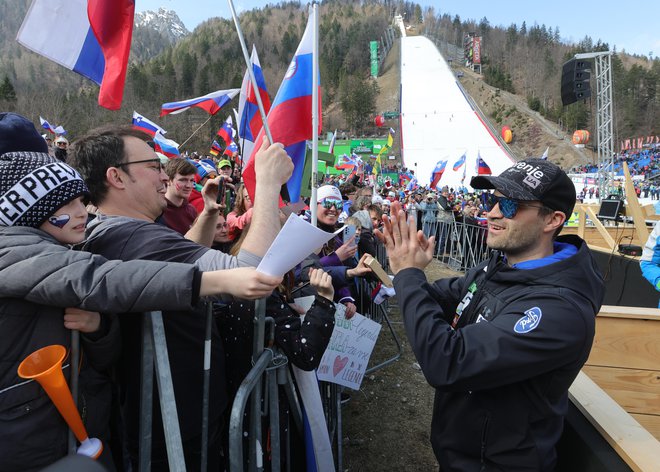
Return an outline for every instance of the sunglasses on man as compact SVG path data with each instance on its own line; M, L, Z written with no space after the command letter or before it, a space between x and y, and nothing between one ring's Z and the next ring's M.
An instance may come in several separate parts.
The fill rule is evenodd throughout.
M343 204L342 200L327 198L320 201L319 204L321 204L323 208L328 209L328 210L334 207L337 211L341 208Z
M493 194L488 194L485 203L485 210L490 211L497 205L499 205L499 209L504 217L510 219L514 218L517 212L520 207L545 208L541 205L537 205L529 204L525 202L502 196L497 196Z

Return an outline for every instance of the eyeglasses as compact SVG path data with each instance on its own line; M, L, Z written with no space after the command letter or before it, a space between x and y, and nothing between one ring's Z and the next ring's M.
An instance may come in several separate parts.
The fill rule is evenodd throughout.
M329 210L330 209L334 207L337 211L338 210L342 207L342 200L340 200L327 198L325 199L324 199L319 202L323 207L324 208Z
M64 142L58 142L56 143L58 146L62 145L66 146L68 144Z
M503 196L497 196L493 194L488 194L485 203L485 209L490 212L494 207L494 206L499 204L500 211L504 217L510 219L514 218L518 211L519 207L526 207L543 209L544 207L540 205L533 205Z
M153 158L151 159L147 159L143 160L133 161L121 163L115 166L116 167L121 167L134 164L141 163L150 163L157 164L159 168L151 167L153 170L157 170L159 172L164 171L164 167L161 162L159 158Z

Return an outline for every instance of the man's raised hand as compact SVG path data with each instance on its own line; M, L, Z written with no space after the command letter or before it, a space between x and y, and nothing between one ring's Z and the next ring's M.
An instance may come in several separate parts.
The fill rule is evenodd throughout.
M293 162L284 149L283 144L279 143L270 144L268 138L264 136L260 147L255 156L255 172L257 180L260 184L265 183L272 183L280 187L288 181L292 174L294 169Z
M417 232L415 222L411 217L408 221L399 201L392 204L391 217L383 216L384 225L382 231L377 231L376 235L385 245L391 268L394 274L403 269L413 267L423 269L432 261L435 244L435 235L427 239L421 230Z

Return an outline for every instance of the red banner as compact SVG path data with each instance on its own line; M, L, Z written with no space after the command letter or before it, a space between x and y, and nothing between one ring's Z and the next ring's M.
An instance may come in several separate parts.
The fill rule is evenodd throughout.
M480 37L474 37L473 40L473 63L476 64L481 64L481 44L482 38Z

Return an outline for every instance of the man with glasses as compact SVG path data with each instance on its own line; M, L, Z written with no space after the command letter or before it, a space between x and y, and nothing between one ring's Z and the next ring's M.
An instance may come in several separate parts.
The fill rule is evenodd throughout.
M168 177L149 143L149 136L128 127L112 127L93 131L77 140L73 145L72 161L88 184L92 203L98 207L99 215L88 227L84 249L112 260L154 260L190 263L204 271L244 267L235 277L228 270L227 294L243 298L254 298L255 288L267 286L274 290L273 279L254 270L279 230L278 197L280 189L292 173L293 164L280 143L271 144L265 139L255 157L257 181L254 212L251 228L237 257L232 257L189 240L172 230L154 222L167 206L166 193ZM208 462L209 470L222 470L220 433L228 399L225 391L224 358L221 340L216 325L212 325L211 357L205 359L205 307L201 304L192 312L162 312L187 470L200 470L200 451L203 374L205 362L210 362L210 397ZM139 439L140 399L141 317L119 314L122 337L122 356L117 368L125 439L133 468L137 468ZM168 470L166 447L157 393L155 395L152 434L152 470ZM207 184L209 197L216 198L218 185L217 181ZM211 222L211 236L215 232L217 213Z
M557 461L555 446L561 435L568 404L568 389L588 357L593 339L595 318L603 300L604 283L585 242L576 236L557 237L575 204L576 192L571 179L556 165L542 159L529 159L515 164L498 176L477 176L470 181L473 188L495 190L488 200L488 246L494 250L491 258L460 277L427 282L423 270L433 258L433 240L411 227L398 203L393 204L391 219L386 219L383 234L392 270L395 274L394 284L409 340L427 380L436 390L431 436L433 448L442 470L552 471Z

